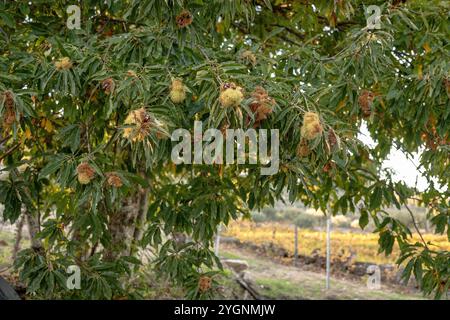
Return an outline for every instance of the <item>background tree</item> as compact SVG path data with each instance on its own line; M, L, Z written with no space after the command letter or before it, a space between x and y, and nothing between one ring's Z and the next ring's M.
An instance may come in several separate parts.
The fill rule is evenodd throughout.
M138 249L151 247L157 256L155 267L186 287L189 298L213 295L215 268L221 264L210 250L217 225L249 214L249 210L273 204L287 189L290 201L300 200L307 205L337 214L360 210L362 229L372 218L380 235L380 251L389 255L395 242L399 244L407 280L413 273L424 292L438 297L449 290L449 253L425 241L413 242L410 230L382 210L388 206L407 207L412 198L426 206L437 233L449 232L449 95L450 91L448 1L288 1L200 0L50 1L1 1L0 6L0 113L2 117L0 155L4 167L0 187L0 202L5 205L3 219L14 222L25 214L32 234L32 248L21 251L15 263L30 291L45 297L109 298L137 294L126 277L140 262ZM170 159L172 143L168 137L174 128L192 129L194 120L201 120L206 128L279 128L281 170L273 176L260 176L260 165L174 165ZM423 149L419 168L430 184L424 192L392 180L391 173L380 166L393 146L409 153ZM82 267L83 282L81 291L67 291L64 270L73 263ZM366 8L368 4L381 6L381 29L368 30ZM81 29L70 30L66 25L68 6L75 4L81 7ZM370 149L357 140L357 131L365 120L377 147ZM184 243L176 240L180 233L190 236Z

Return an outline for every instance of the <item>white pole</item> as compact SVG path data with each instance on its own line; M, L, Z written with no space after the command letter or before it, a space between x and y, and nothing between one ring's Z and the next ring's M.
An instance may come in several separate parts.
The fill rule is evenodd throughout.
M295 225L294 236L294 265L297 266L298 262L298 227L299 226Z
M327 219L327 224L326 229L327 233L326 244L326 289L328 290L330 287L330 256L331 248L330 244L331 232L331 217L328 212Z

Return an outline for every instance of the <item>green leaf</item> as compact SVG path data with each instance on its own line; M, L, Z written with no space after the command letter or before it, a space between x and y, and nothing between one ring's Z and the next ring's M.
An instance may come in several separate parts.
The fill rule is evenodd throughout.
M6 12L0 12L0 22L2 22L7 25L7 26L11 28L15 28L16 24L13 16L10 14Z
M370 197L370 209L373 210L374 210L380 207L382 200L382 190L379 186L375 187Z
M369 215L367 210L363 209L360 210L359 226L363 229L366 227L369 222Z
M420 287L422 284L422 280L423 274L422 263L419 257L415 260L414 267L414 272L415 278L417 282L419 285Z
M40 171L39 175L39 179L41 179L46 177L54 173L59 169L61 168L65 161L67 161L68 157L63 155L58 155L51 159L44 168Z

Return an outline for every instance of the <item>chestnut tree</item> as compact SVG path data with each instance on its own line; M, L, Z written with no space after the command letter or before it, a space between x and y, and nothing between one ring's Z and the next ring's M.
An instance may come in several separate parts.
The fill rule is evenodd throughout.
M449 2L436 0L379 1L341 0L191 0L81 0L16 0L0 2L0 156L1 164L0 203L4 204L3 219L12 223L25 216L32 236L31 247L20 252L15 263L30 292L46 298L100 298L139 297L139 288L128 279L144 265L151 264L154 271L164 273L174 283L185 287L189 298L207 298L215 293L215 274L221 265L211 248L218 225L249 215L251 210L273 205L278 199L301 202L334 215L359 211L361 229L372 220L379 235L380 253L390 254L394 245L400 248L399 264L403 265L405 281L414 275L424 293L440 297L449 291L450 253L429 243L418 227L411 230L383 210L392 205L409 211L411 200L427 208L428 217L436 233L450 235L449 190L450 139ZM279 129L280 169L275 175L260 175L261 164L173 164L171 132L179 127L192 131L194 121L201 121L204 129ZM421 151L419 170L429 183L424 191L395 180L382 163L394 147L408 154ZM65 270L72 264L81 267L82 281L81 290L67 290ZM357 138L364 122L377 146L369 148ZM151 262L141 254L143 250L153 252ZM420 241L413 240L412 234L418 234Z

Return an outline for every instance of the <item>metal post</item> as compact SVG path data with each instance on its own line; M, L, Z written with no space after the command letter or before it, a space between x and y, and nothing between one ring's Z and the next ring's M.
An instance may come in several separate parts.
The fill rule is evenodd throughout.
M329 289L330 287L330 256L331 248L330 244L331 232L331 217L328 213L327 218L327 225L326 230L327 228L326 248L326 289Z
M298 262L298 227L299 226L295 225L294 238L294 265L296 266Z

